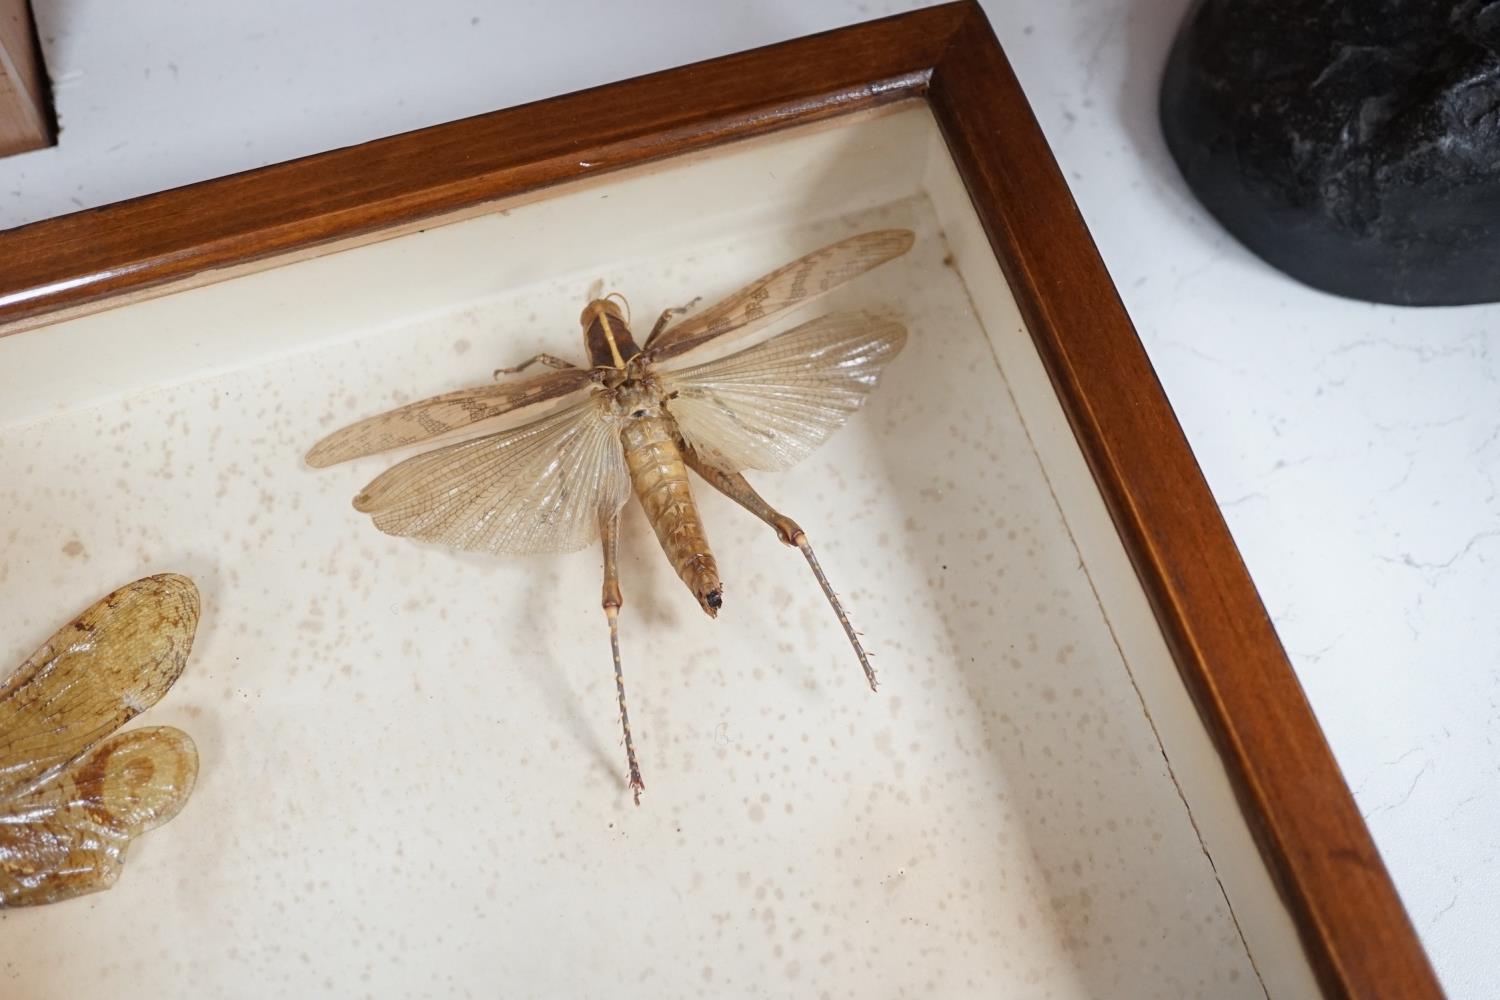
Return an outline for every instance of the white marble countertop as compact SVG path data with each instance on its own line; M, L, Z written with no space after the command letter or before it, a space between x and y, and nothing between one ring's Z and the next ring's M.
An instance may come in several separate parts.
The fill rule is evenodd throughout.
M1404 309L1339 300L1303 287L1267 267L1227 236L1190 197L1166 153L1155 119L1156 86L1166 49L1188 0L1016 0L986 5L1230 525L1374 835L1451 997L1491 998L1500 970L1500 619L1485 606L1500 589L1500 364L1489 345L1500 308ZM895 12L913 6L873 0L764 0L738 4L643 0L630 5L571 0L528 6L469 0L208 4L153 0L124 6L99 0L34 0L64 132L61 147L0 160L0 226L9 226Z

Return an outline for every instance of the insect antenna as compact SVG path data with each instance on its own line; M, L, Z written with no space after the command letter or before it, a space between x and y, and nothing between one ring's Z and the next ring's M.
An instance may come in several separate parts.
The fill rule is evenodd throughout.
M876 674L870 661L870 655L864 649L859 638L859 633L855 630L838 597L832 588L805 534L799 531L793 540L805 557L845 632L860 662L872 691L878 691Z
M627 326L631 325L631 312L629 303L627 298L621 293L615 291L610 293L604 298L609 299L618 299L622 305L625 313L625 321Z

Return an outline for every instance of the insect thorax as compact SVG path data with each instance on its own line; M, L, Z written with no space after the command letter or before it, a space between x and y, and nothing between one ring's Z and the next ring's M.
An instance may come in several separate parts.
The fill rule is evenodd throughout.
M623 368L628 361L640 353L619 306L609 299L595 299L587 305L580 317L591 367L610 367Z
M648 373L627 378L607 390L610 397L613 412L617 417L638 419L659 416L667 397L656 379Z

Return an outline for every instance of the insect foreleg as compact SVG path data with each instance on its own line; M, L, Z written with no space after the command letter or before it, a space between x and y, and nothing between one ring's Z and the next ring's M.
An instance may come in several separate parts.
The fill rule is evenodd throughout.
M601 518L601 533L604 558L604 577L602 595L602 606L608 622L621 722L625 743L630 786L637 806L644 788L634 746L628 717L618 634L618 616L623 600L618 578L617 560L619 512Z
M669 308L664 310L654 325L644 344L645 347L650 347L652 343L667 325L673 317L687 313L701 300L701 296L696 297L685 305Z
M544 352L538 354L516 366L496 368L492 376L497 379L503 375L516 374L535 364L540 363L555 369L570 369L576 367L573 363Z
M804 532L796 522L772 508L750 485L742 474L725 472L703 462L690 448L684 447L683 453L688 465L710 484L773 528L782 542L796 547L802 552L843 628L860 662L872 691L877 690L877 679L869 658L841 603L823 571Z

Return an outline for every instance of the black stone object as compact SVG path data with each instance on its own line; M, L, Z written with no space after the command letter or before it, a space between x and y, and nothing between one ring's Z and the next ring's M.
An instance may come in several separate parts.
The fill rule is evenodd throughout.
M1188 13L1167 61L1159 110L1168 147L1192 190L1229 231L1269 263L1313 287L1353 298L1411 306L1500 301L1500 0L1198 0Z

